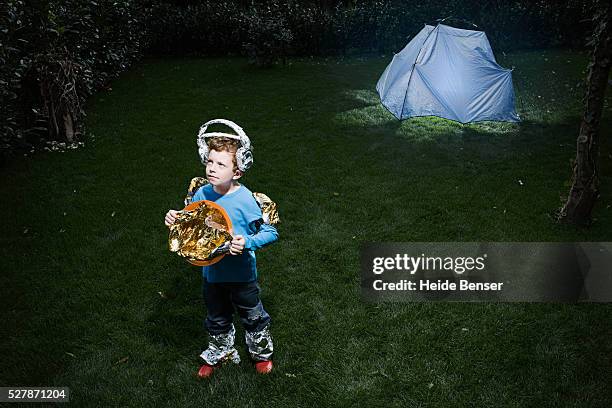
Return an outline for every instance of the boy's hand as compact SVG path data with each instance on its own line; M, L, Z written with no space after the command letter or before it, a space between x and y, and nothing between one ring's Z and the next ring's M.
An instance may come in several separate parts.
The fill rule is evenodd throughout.
M238 255L242 253L246 242L244 237L241 235L235 235L232 240L229 251L231 255Z
M165 216L165 224L168 228L169 227L175 222L178 211L176 210L171 210L173 209L169 210Z

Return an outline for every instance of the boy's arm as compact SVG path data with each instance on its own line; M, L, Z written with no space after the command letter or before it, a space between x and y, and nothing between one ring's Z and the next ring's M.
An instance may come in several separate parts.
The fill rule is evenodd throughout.
M245 249L250 250L257 250L278 240L278 232L275 227L269 224L261 224L256 233L245 236Z
M249 223L248 230L253 232L245 237L245 249L254 251L270 244L278 240L279 235L275 225L280 221L276 207L276 204L269 197L264 194L255 192L247 205L249 209L248 219L253 220Z

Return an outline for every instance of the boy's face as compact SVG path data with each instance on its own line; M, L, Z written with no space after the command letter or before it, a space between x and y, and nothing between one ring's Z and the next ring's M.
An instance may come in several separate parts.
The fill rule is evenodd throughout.
M208 161L206 165L206 175L209 182L213 186L230 184L233 180L237 180L242 176L242 172L238 169L234 170L234 166L233 159L236 152L210 150L208 157Z

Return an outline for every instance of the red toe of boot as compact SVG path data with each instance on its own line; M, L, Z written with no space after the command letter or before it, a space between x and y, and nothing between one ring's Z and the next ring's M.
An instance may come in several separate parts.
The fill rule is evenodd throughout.
M271 372L273 368L273 364L271 360L268 360L264 361L260 361L255 363L255 368L258 374L267 374Z
M200 368L197 374L198 377L203 379L204 378L209 378L213 373L216 367L205 364L200 367Z

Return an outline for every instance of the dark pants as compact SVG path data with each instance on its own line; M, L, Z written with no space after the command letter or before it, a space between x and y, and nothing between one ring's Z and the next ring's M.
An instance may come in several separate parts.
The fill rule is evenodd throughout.
M268 313L264 309L259 297L260 289L257 281L247 282L211 283L204 279L203 288L203 293L207 309L207 317L205 321L205 327L211 335L216 335L226 333L230 331L232 327L233 315L234 309L238 312L243 326L247 332L258 332L262 330L269 324L271 319Z

